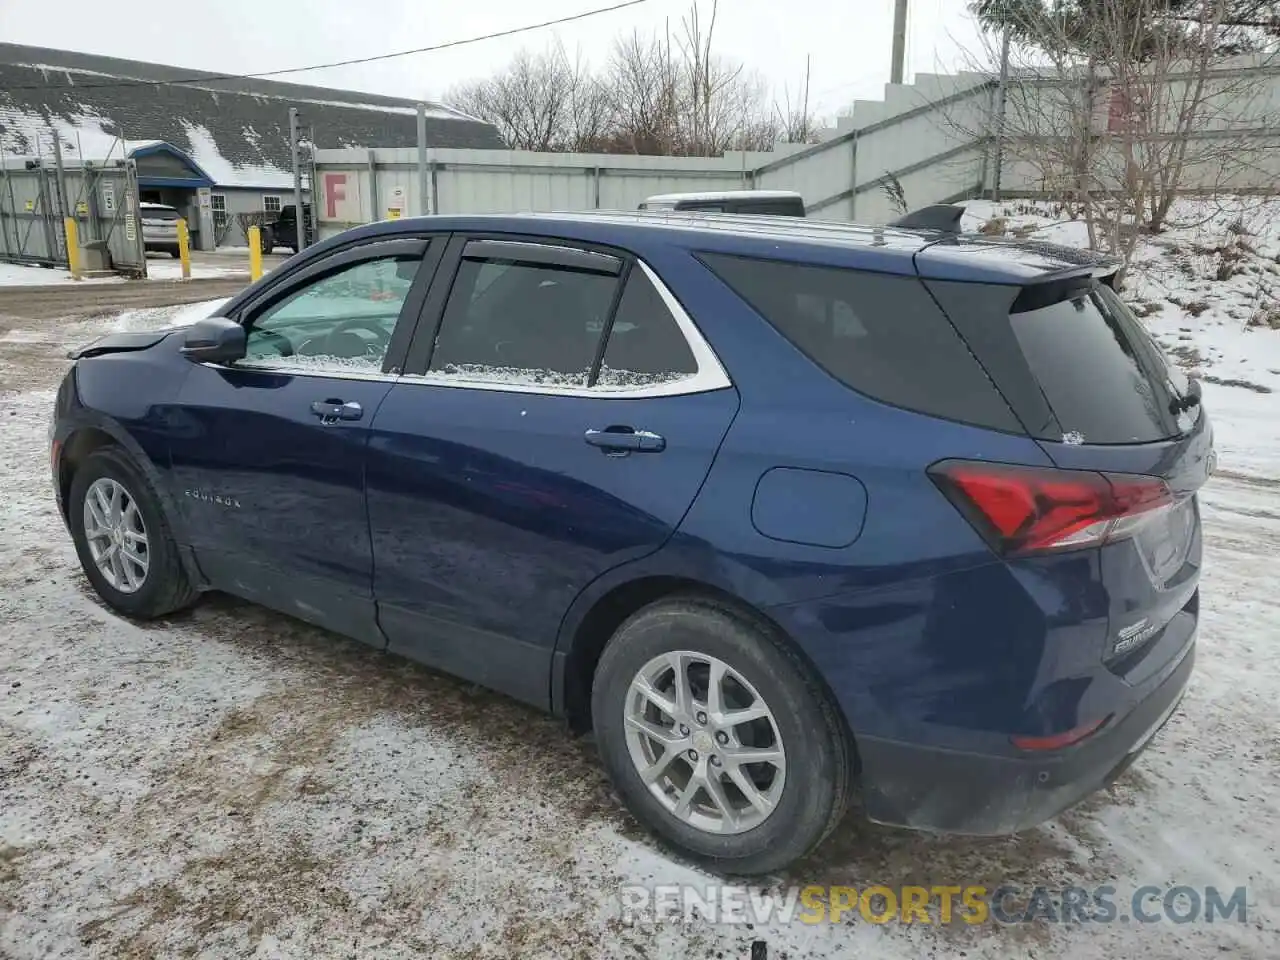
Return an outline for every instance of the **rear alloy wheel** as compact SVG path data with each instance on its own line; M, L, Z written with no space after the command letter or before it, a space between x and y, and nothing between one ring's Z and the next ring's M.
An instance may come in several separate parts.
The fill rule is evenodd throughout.
M592 690L592 720L603 763L621 797L639 820L683 854L724 873L748 875L777 871L811 851L836 825L846 809L852 755L843 726L808 669L764 623L710 598L681 598L659 602L635 614L620 627L601 655Z
M750 683L719 658L690 651L675 651L657 656L637 672L629 690L625 716L627 742L633 764L655 798L677 819L706 832L725 834L742 833L760 824L775 810L786 780L786 753L776 721L767 704Z
M184 570L166 518L154 489L133 461L118 447L104 447L90 454L75 470L67 502L69 526L83 570L99 595L115 610L133 617L150 620L189 605L197 596Z

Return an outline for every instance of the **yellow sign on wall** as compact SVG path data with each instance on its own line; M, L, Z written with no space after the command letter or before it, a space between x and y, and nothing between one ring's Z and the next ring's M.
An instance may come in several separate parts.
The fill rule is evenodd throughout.
M82 200L77 202L76 209L77 214L82 215L87 215L88 211L88 203Z
M402 210L398 207L389 207L387 211L387 219L399 219L402 215Z
M34 200L27 200L25 203L25 212L32 212L34 209Z

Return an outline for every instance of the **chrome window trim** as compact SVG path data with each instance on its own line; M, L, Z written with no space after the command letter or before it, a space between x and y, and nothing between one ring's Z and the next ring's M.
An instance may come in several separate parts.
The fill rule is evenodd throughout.
M620 400L680 396L710 392L732 387L732 382L720 361L687 312L649 265L637 258L636 263L653 285L681 331L695 359L697 372L681 379L635 387L597 385L593 387L543 384L525 384L483 380L467 380L455 375L432 373L405 375L399 373L308 370L299 370L255 364L245 366L202 363L216 369L249 370L280 375L398 383L510 393Z

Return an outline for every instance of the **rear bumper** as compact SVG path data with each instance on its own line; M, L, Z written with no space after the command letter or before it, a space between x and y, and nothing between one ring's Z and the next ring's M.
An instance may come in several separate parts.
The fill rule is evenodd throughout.
M862 774L863 800L867 816L874 821L924 830L973 835L1005 835L1040 824L1110 784L1123 773L1174 713L1192 674L1195 657L1194 639L1129 713L1077 745L1042 755L1027 752L1017 756L992 756L874 738L858 737Z

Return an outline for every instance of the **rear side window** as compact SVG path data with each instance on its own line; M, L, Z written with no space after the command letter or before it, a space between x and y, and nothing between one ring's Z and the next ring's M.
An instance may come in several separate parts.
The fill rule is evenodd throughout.
M698 373L697 362L681 330L656 289L643 271L638 268L631 270L614 318L596 383L606 387L628 387L676 381Z
M1008 396L1032 435L1046 441L1092 444L1132 444L1163 440L1183 432L1179 417L1194 420L1199 410L1182 411L1180 402L1185 378L1171 369L1142 327L1111 289L1089 279L1024 288L937 282L930 287Z
M704 253L700 257L712 271L815 363L846 385L874 399L919 412L1009 432L1023 432L1006 403L924 286L916 278Z
M618 280L613 276L569 269L559 266L503 260L464 259L459 266L430 364L431 372L520 382L586 386L600 336L611 309Z

